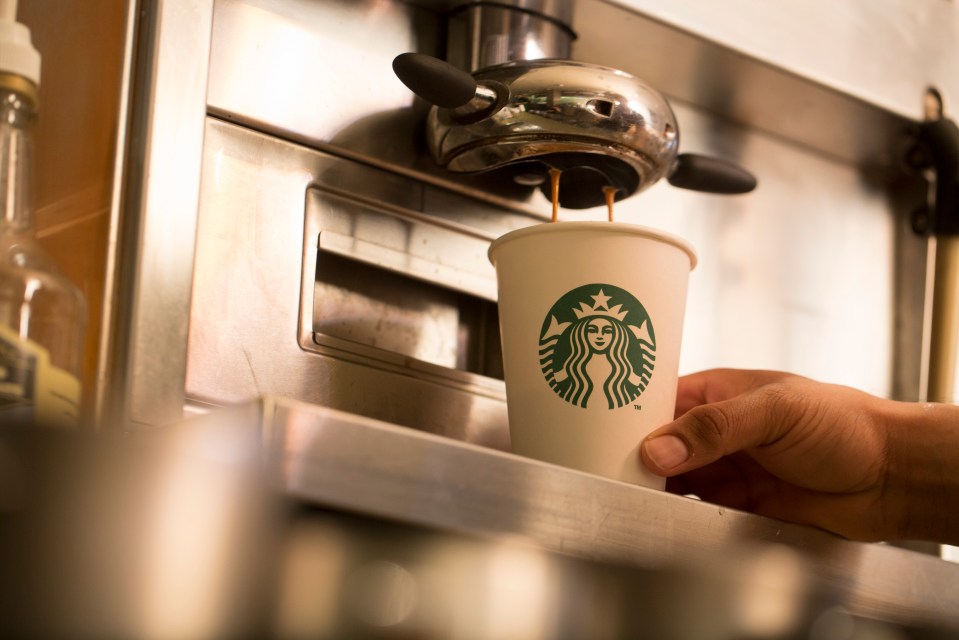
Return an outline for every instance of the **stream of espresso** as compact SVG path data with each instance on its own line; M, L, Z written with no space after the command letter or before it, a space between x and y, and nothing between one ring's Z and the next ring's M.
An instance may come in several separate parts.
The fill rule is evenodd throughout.
M559 182L561 170L553 168L549 168L549 173L551 181L552 211L552 216L551 220L554 224L558 219L559 195Z
M613 208L615 196L617 189L614 187L608 185L603 187L603 190L608 211L608 221L613 223L614 217Z
M562 171L554 168L550 168L549 173L551 181L551 188L552 210L551 222L558 222L559 196L559 182ZM603 187L603 190L608 211L608 222L614 222L614 207L615 195L617 191L615 187L607 185Z

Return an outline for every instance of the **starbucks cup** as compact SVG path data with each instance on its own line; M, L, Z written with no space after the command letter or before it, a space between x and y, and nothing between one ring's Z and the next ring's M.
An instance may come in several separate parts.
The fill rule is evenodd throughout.
M647 487L664 489L665 480L645 470L637 451L645 435L673 419L682 332L689 274L697 259L689 244L672 235L636 225L606 222L561 222L533 226L508 233L492 243L488 256L496 268L510 433L514 453L524 456Z

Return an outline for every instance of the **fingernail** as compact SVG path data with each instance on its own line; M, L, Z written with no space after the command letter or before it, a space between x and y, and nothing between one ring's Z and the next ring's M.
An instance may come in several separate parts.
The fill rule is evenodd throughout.
M676 436L670 435L663 435L645 441L645 450L648 457L660 470L667 471L683 463L689 458L690 452L685 442Z

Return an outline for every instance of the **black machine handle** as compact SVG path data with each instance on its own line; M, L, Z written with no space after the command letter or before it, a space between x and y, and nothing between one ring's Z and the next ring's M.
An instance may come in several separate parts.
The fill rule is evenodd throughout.
M734 163L717 158L689 153L679 154L667 179L672 186L686 189L717 194L740 194L752 191L758 185L755 176L745 169Z
M394 59L392 65L395 74L411 91L428 102L439 107L452 109L469 103L475 95L477 84L472 75L441 60L427 55L416 53L402 53Z
M933 113L927 113L925 120L914 127L908 138L910 143L905 155L906 168L913 171L925 173L931 185L925 202L913 214L913 229L921 235L944 235L959 236L959 124L944 116L941 96L937 89L929 88L925 97L933 103Z

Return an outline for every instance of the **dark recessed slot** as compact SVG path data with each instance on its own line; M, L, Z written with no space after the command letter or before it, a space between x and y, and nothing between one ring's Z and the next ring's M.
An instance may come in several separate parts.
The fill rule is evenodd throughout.
M327 336L381 350L386 354L398 354L437 365L499 379L503 378L497 307L495 303L382 268L320 250L318 254L314 289L313 328L316 342L322 345L322 337Z

